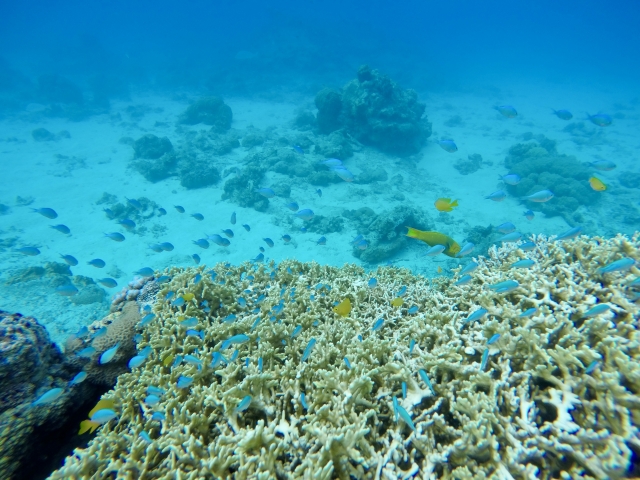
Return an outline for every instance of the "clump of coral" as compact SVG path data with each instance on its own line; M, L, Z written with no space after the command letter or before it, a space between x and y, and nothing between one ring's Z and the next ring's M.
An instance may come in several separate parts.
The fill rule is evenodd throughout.
M180 123L191 125L195 125L201 123L212 126L212 131L219 133L225 132L231 127L232 115L231 108L219 97L212 96L199 99L187 108L180 118Z
M328 134L343 127L360 142L376 147L383 152L400 155L410 155L418 152L431 134L431 125L424 116L425 104L419 102L417 94L413 89L403 89L385 75L364 65L359 68L357 78L348 83L340 92L325 88L316 95L315 103L318 110L317 121L319 132Z
M143 365L119 377L116 388L106 395L115 401L118 418L103 426L86 448L77 450L51 478L59 479L115 476L119 478L232 478L406 478L415 476L457 479L486 478L619 478L627 474L640 447L638 427L640 383L637 268L627 263L625 270L602 273L601 267L624 257L640 260L640 233L631 239L621 236L611 239L581 237L563 243L535 237L536 249L526 252L511 244L489 250L489 256L475 259L478 265L470 282L456 287L457 278L429 280L398 268L381 268L369 273L352 264L337 268L293 261L270 264L217 265L213 268L171 269L163 273L172 277L158 293L153 309L157 317L143 330L138 349L152 349ZM512 268L512 263L527 258L527 268Z
M505 165L509 172L519 174L523 180L517 185L506 185L508 192L519 197L523 197L545 189L551 190L555 196L551 201L544 203L536 203L534 208L541 211L548 216L562 216L569 224L574 225L586 221L576 210L581 206L588 206L598 202L599 194L590 188L588 180L591 175L590 169L573 156L557 153L556 142L548 139L543 136L539 136L537 141L512 146L505 160ZM526 205L530 207L534 205L530 202Z

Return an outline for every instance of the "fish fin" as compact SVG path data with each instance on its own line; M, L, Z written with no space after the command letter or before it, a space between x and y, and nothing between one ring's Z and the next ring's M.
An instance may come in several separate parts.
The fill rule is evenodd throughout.
M460 205L458 205L458 201L457 199L453 201L450 205L450 207L456 207Z

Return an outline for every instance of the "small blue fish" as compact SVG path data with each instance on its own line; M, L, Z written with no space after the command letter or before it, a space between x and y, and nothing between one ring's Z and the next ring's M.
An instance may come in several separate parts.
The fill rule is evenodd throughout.
M144 358L148 358L150 354L151 354L153 350L151 346L148 345L148 346L142 349L138 354L139 356L143 356Z
M230 223L233 225L237 224L236 223L236 212L232 212L230 219Z
M163 251L173 251L174 249L174 245L169 242L163 242L159 244Z
M489 356L489 350L487 349L485 349L482 355L482 357L480 367L480 371L484 371L487 365Z
M514 186L519 184L521 182L521 178L520 176L516 174L510 173L511 174L503 175L505 176L499 175L499 179L501 180L508 185Z
M321 236L316 242L317 245L326 245L327 240L325 236Z
M224 238L217 234L213 234L213 235L208 236L208 239L214 243L220 246L226 247L230 245L230 241L228 239Z
M148 267L144 267L134 272L134 273L142 277L150 277L154 276L154 271L152 268Z
M104 364L108 363L113 359L116 354L119 347L119 341L115 346L103 352L99 359L99 364Z
M393 408L395 420L397 422L399 417L398 412L398 402L396 397L395 394L392 398Z
M266 188L257 189L256 192L266 198L271 198L275 197L275 192L270 188L268 188L264 187Z
M336 158L330 158L320 161L320 163L321 163L328 167L333 167L340 166L342 165L342 161Z
M488 310L483 308L480 308L471 314L462 322L467 323L474 321L479 320L485 316L488 312Z
M302 233L306 233L307 232L307 228L303 226L303 227L300 228L300 230Z
M115 214L111 209L107 208L103 208L103 210L109 219L113 219L116 215Z
M92 357L96 352L96 351L95 347L91 346L89 346L75 353L78 355L78 356L88 358Z
M246 395L238 405L235 410L235 413L243 412L243 411L247 410L250 405L252 398L250 395Z
M94 332L92 336L95 340L95 338L99 338L105 335L106 335L108 329L105 325Z
M185 213L185 211L184 207L183 207L179 205L174 205L174 208L180 213Z
M514 290L519 287L519 282L512 280L509 280L501 282L491 285L488 287L495 292L501 294L510 292Z
M355 247L360 250L365 250L368 248L369 244L369 242L365 239L363 239L355 243Z
M383 318L379 318L373 325L371 330L374 331L380 330L383 326L384 324L384 320Z
M599 304L593 307L583 314L583 318L589 318L593 317L610 310L611 309L610 305L606 304Z
M98 258L94 259L93 259L88 262L87 263L92 266L98 268L103 268L106 264L107 263L103 260Z
M194 285L197 285L202 279L202 275L199 273L195 275L193 281Z
M409 354L412 355L414 349L416 344L416 341L413 339L411 339L410 342L409 350Z
M234 322L237 318L238 317L234 314L230 314L228 315L222 319L222 322L229 323Z
M463 275L471 273L477 269L479 265L474 261L472 261L466 265L459 273Z
M263 238L263 241L270 247L274 247L274 243L273 240L267 237L268 238Z
M398 297L402 296L406 293L407 289L407 287L406 286L402 286L400 290L397 292L396 296L398 296Z
M67 285L63 285L59 286L55 289L56 293L62 296L71 296L75 295L80 291L72 284L65 284Z
M510 265L510 268L529 268L536 264L537 263L533 260L529 259L525 259L515 262Z
M197 326L198 324L198 319L196 317L192 317L190 318L179 322L180 327L192 328Z
M236 360L237 359L239 355L239 351L236 349L232 354L232 355L229 360L229 362L232 362Z
M147 357L140 355L138 355L131 358L128 363L128 368L133 369L139 367L145 362L146 358Z
M232 238L234 237L234 232L230 229L223 229L222 231L227 237Z
M145 397L144 402L146 404L150 406L153 406L159 403L160 399L158 395L150 394Z
M130 199L126 197L125 198L128 204L135 208L137 210L143 210L143 207L141 203L136 199Z
M587 113L587 116L590 121L594 124L598 126L603 127L610 126L612 123L612 117L606 114L600 113L593 115L589 115L591 114Z
M192 329L190 329L186 331L186 335L189 337L199 337L203 342L205 338L205 334L204 331L200 331Z
M322 190L318 188L317 190L316 188L316 194L320 197L322 197Z
M469 254L473 251L475 247L475 243L468 242L462 247L456 256L458 258L464 257L465 256Z
M229 363L223 355L219 352L214 352L212 356L212 363L210 364L210 368L215 368L221 364L223 362L228 364Z
M473 279L472 275L466 274L461 277L455 282L454 283L455 286L459 286L466 285L472 281Z
M192 385L193 381L193 378L188 377L184 376L180 376L178 379L177 384L177 388L182 389L188 388L188 387Z
M176 292L170 291L165 294L165 300L169 300L174 297L175 293Z
M192 254L191 256L195 264L197 265L200 263L201 259L199 255L197 254ZM206 240L202 239L200 240L204 240L206 243ZM207 244L208 246L208 241Z
M23 247L15 249L16 252L22 254L26 256L36 256L40 254L41 253L39 249L35 247L31 246L25 246L27 247Z
M519 248L525 252L534 250L536 246L535 243L531 242L530 240L519 245Z
M115 279L106 277L108 278L106 278L98 279L97 282L107 288L113 288L117 287L117 282Z
M499 339L501 336L501 335L497 333L493 335L492 335L487 342L487 345L492 345L496 343Z
M509 243L513 243L517 242L522 239L522 234L519 232L512 232L502 236L495 241L498 242Z
M407 385L405 381L403 381L401 385L402 391L403 400L404 399L406 399L407 393Z
M283 234L281 238L285 243L289 243L291 240L291 236L287 234Z
M263 371L263 359L264 358L260 357L258 359L258 369L259 373L262 373Z
M347 182L351 182L354 180L354 176L346 167L342 166L335 166L337 167L332 167L331 170L335 173L343 180Z
M493 108L499 112L502 115L507 118L514 118L517 116L517 112L515 108L513 106L509 105L502 105L498 106L494 106Z
M523 213L523 214L529 221L533 220L535 216L534 212L532 210L528 210Z
M184 355L183 360L187 363L193 365L202 365L202 361L193 355L187 354L188 355Z
M231 346L236 345L242 344L246 343L250 341L250 339L247 335L243 334L239 334L231 337L223 342L220 348L222 350L224 350Z
M38 213L50 219L54 219L58 217L58 214L53 209L49 208L35 208L37 209L32 208L32 212Z
M591 362L585 371L586 374L592 374L600 364L600 362L596 360L592 361L594 362Z
M69 235L71 232L69 228L66 225L60 224L56 225L53 225L49 227L61 233L62 233L66 235Z
M95 412L90 419L93 422L101 424L104 424L117 417L117 415L115 411L111 409L102 409Z
M526 318L535 315L538 311L538 309L534 307L532 307L523 312L518 316L521 318Z
M291 203L287 203L285 206L292 211L296 212L299 208L299 206L297 202L289 202Z
M351 369L351 365L347 357L345 356L343 359L345 364L348 369Z
M554 197L554 193L549 190L543 190L534 193L528 196L522 197L527 200L538 203L542 203L546 202L550 200Z
M151 417L151 420L155 421L159 421L162 422L166 420L166 416L160 412L154 412Z
M397 411L399 415L403 420L411 429L411 430L416 431L415 425L414 424L409 414L401 405L397 405Z
M195 213L190 216L199 221L200 221L204 220L204 216L200 213Z
M310 209L305 209L298 211L295 215L296 217L301 219L304 221L309 221L313 219L315 215L313 211Z
M609 160L596 160L598 161L591 162L587 164L589 166L598 170L603 171L610 171L616 168L617 166L615 163Z
M148 248L157 253L163 252L163 249L161 245L159 244L150 244L148 247Z
M263 253L259 253L253 260L255 262L260 262L264 261L264 257L265 258Z
M140 438L142 438L145 442L150 443L152 443L152 440L150 436L147 432L143 430L139 434Z
M82 326L80 330L74 335L78 338L79 338L83 337L89 334L89 331L87 326L85 325L86 326Z
M610 273L620 271L624 271L628 270L634 266L636 262L633 258L625 257L597 269L596 272L601 274L606 273Z
M87 377L87 372L83 371L82 371L75 375L74 377L69 383L70 386L82 383Z
M135 229L136 225L134 221L127 218L120 220L116 222L124 228L130 231Z
M506 222L502 224L496 227L497 228L495 229L504 234L508 234L513 232L517 229L516 228L514 224L510 222Z
M573 115L570 111L566 110L558 110L552 109L553 113L554 114L559 118L566 121L573 119Z
M209 248L209 242L205 239L197 239L199 240L192 241L192 243L200 247L200 248L207 249Z
M183 356L181 355L177 355L174 360L173 365L172 363L172 368L176 368L177 367L181 364L183 360Z
M301 393L300 396L300 400L301 404L306 411L307 409L308 411L309 407L307 403L305 393Z
M295 151L299 154L305 155L304 154L304 150L298 145L293 145L292 147L294 151Z
M316 343L316 339L315 338L311 338L308 343L305 349L301 358L301 363L307 360L311 354L312 351Z
M159 216L163 216L168 214L167 213L166 209L165 209L161 207L159 209L158 207Z
M576 226L558 235L554 240L557 241L565 240L575 238L581 234L582 232L582 227L580 226Z
M372 278L367 282L368 287L372 288L376 287L378 282L376 278Z
M458 149L458 148L454 141L449 139L445 139L435 142L444 150L449 153L455 153Z
M444 251L446 247L443 245L435 245L427 250L425 256L436 256L440 254Z
M302 326L298 325L294 328L294 329L291 335L291 338L293 338L300 334L302 330Z
M52 388L43 394L31 404L34 406L50 403L54 401L61 396L64 390L63 388Z
M410 307L407 312L409 314L414 314L418 312L419 311L419 307L414 305L415 306Z
M60 256L68 265L73 266L77 266L79 262L78 261L76 258L70 255L60 255Z
M503 201L506 197L506 193L502 190L498 190L485 197L485 199L489 199L494 201L499 202Z

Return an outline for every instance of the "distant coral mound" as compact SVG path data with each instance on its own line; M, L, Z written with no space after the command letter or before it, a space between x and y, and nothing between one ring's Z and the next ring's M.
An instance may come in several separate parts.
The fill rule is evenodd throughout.
M388 77L364 65L358 69L358 78L351 81L340 91L325 88L316 95L315 103L318 109L317 122L320 133L328 134L343 127L359 141L364 144L373 146L384 152L403 156L417 153L431 134L431 125L424 116L425 104L419 102L417 93L410 89L403 89Z
M222 133L230 129L232 118L232 110L220 97L213 96L199 99L187 108L180 118L180 123L190 125L195 125L201 123L212 126L212 130L218 133Z

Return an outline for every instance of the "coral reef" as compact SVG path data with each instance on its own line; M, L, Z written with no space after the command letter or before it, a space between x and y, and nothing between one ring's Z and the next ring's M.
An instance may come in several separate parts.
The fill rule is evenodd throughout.
M171 176L177 163L177 159L172 145L170 141L166 136L161 138L151 134L146 134L131 144L134 150L134 157L130 163L132 168L145 177L148 181L157 182ZM120 143L126 143L122 139Z
M223 200L229 200L243 207L249 207L262 212L266 211L269 205L269 200L255 191L261 187L260 183L266 171L266 167L260 166L260 156L253 157L249 156L246 162L247 166L243 170L238 172L227 180L224 185L224 193L221 195Z
M467 479L497 475L502 478L621 478L629 472L634 455L640 452L638 429L640 374L636 292L630 283L640 273L636 268L604 274L598 269L624 256L640 260L639 236L609 239L583 237L561 243L535 237L536 250L525 253L514 244L492 249L488 258L480 257L471 282L458 288L450 278L428 280L401 269L381 268L369 274L353 264L338 268L287 260L279 265L217 265L213 270L172 268L153 308L157 318L145 328L139 347L153 350L139 370L121 375L114 390L106 396L116 401L118 418L104 426L85 449L76 450L51 479L114 476L250 477L393 478L415 476ZM180 322L192 317L202 335L189 335ZM511 263L526 257L536 262L528 269L512 269ZM512 289L497 294L495 285L506 280L518 282ZM348 298L351 306L339 316L333 306ZM184 301L182 305L163 300L169 290ZM150 401L147 388L163 389ZM391 300L402 294L403 305L392 306ZM466 320L482 307L486 312ZM374 287L367 285L372 276L378 280ZM608 306L593 313L596 303Z
M467 160L462 159L458 159L454 164L454 168L462 175L466 175L474 173L480 169L483 163L483 157L479 154L469 154Z
M557 153L556 142L548 139L543 136L538 136L535 142L523 144L517 144L511 147L504 163L509 172L518 174L522 179L518 185L507 185L506 189L510 194L520 197L526 196L541 190L548 189L554 193L555 197L549 202L535 204L535 209L541 211L548 216L561 216L572 226L585 221L584 217L576 211L578 207L593 205L599 198L599 194L591 189L588 182L591 172L589 168L572 156ZM523 199L524 204L529 208L532 204Z
M218 169L208 159L193 157L185 157L180 160L179 170L180 184L187 189L192 189L201 188L213 185L219 182L220 176Z
M364 65L359 68L357 78L348 83L340 92L329 89L323 89L316 96L315 102L318 109L317 121L319 132L328 134L343 127L361 143L376 147L384 152L399 155L410 155L418 152L431 134L431 125L424 116L425 105L419 102L415 91L402 89L386 76Z
M187 108L185 112L181 115L179 122L183 124L194 125L201 123L212 126L212 132L222 133L230 129L232 118L232 112L230 107L224 103L222 99L218 97L213 96L199 99Z

